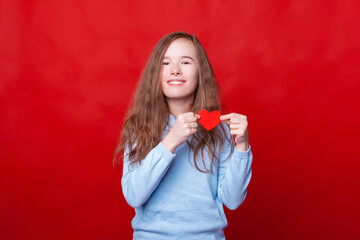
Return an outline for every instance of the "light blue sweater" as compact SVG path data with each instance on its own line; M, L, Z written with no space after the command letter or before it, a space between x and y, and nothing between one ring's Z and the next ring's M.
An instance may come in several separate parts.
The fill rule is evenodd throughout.
M138 240L144 239L159 240L184 239L188 240L209 239L225 239L224 230L228 224L224 211L223 205L232 210L238 208L245 198L247 193L247 189L251 176L252 153L250 148L245 153L235 149L230 157L226 160L231 150L231 145L226 140L222 150L216 154L220 157L220 163L213 172L203 173L199 171L194 167L192 150L189 157L189 147L185 142L177 148L174 154L167 150L161 142L142 160L141 165L129 165L128 157L124 159L123 174L121 182L124 196L129 205L135 208L136 214L131 223L134 230L133 239ZM165 130L162 139L166 136L176 120L174 116L170 114L169 123ZM224 126L227 131L227 137L231 136L228 127ZM203 155L210 164L207 153ZM207 165L208 170L211 165Z

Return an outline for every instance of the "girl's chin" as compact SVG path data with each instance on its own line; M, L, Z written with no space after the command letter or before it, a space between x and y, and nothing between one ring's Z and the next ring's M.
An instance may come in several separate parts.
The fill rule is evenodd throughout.
M193 94L183 95L176 95L174 94L172 95L168 94L170 95L165 95L166 99L169 101L179 101L183 100L184 101L189 100L193 100Z

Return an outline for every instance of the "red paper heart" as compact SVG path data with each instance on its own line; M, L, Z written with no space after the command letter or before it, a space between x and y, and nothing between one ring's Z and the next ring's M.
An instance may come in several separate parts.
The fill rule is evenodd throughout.
M199 120L198 120L201 125L206 129L209 131L210 130L214 128L221 122L220 117L221 116L220 112L216 111L214 111L210 113L206 110L202 109L198 114L201 116Z

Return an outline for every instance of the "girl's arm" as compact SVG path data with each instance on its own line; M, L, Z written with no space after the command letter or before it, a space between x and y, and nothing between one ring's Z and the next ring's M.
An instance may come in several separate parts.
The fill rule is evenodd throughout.
M123 175L121 180L122 188L123 193L126 200L129 205L135 208L142 206L149 198L158 185L170 166L175 155L165 148L161 141L157 146L150 151L146 158L141 161L141 165L135 164L129 166L129 161L128 156L124 158L123 171ZM127 153L125 152L125 157Z
M190 112L179 115L170 131L163 141L158 144L141 162L141 166L129 166L129 162L127 158L124 159L123 175L122 180L122 185L123 193L127 202L134 208L142 206L149 198L152 193L156 188L167 171L176 155L174 153L177 147L187 140L190 136L196 132L197 123L196 122L200 116Z
M230 158L226 159L231 151L231 146L228 141L225 141L224 145L220 154L220 163L218 171L218 188L217 190L219 198L226 207L232 210L234 210L239 207L244 200L247 194L247 187L250 181L252 172L251 168L253 156L252 154L250 144L247 151L240 151L235 148ZM229 130L226 130L227 137L232 140L232 137L230 135ZM234 147L234 142L231 140L231 143ZM225 129L228 129L225 125Z

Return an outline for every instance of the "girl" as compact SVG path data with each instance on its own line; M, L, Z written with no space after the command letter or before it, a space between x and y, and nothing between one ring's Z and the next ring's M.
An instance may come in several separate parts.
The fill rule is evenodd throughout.
M248 140L247 117L236 112L220 116L221 123L216 127L208 131L198 123L200 110L205 109L209 111L220 110L220 103L217 84L210 64L205 51L196 36L179 31L165 36L158 42L149 59L140 79L133 102L123 125L122 138L115 153L114 162L118 163L123 155L123 175L121 181L124 196L129 205L135 208L135 216L131 223L134 230L133 239L225 239L224 230L228 224L222 204L233 211L244 201L251 176L252 155ZM236 149L232 136L235 136Z

